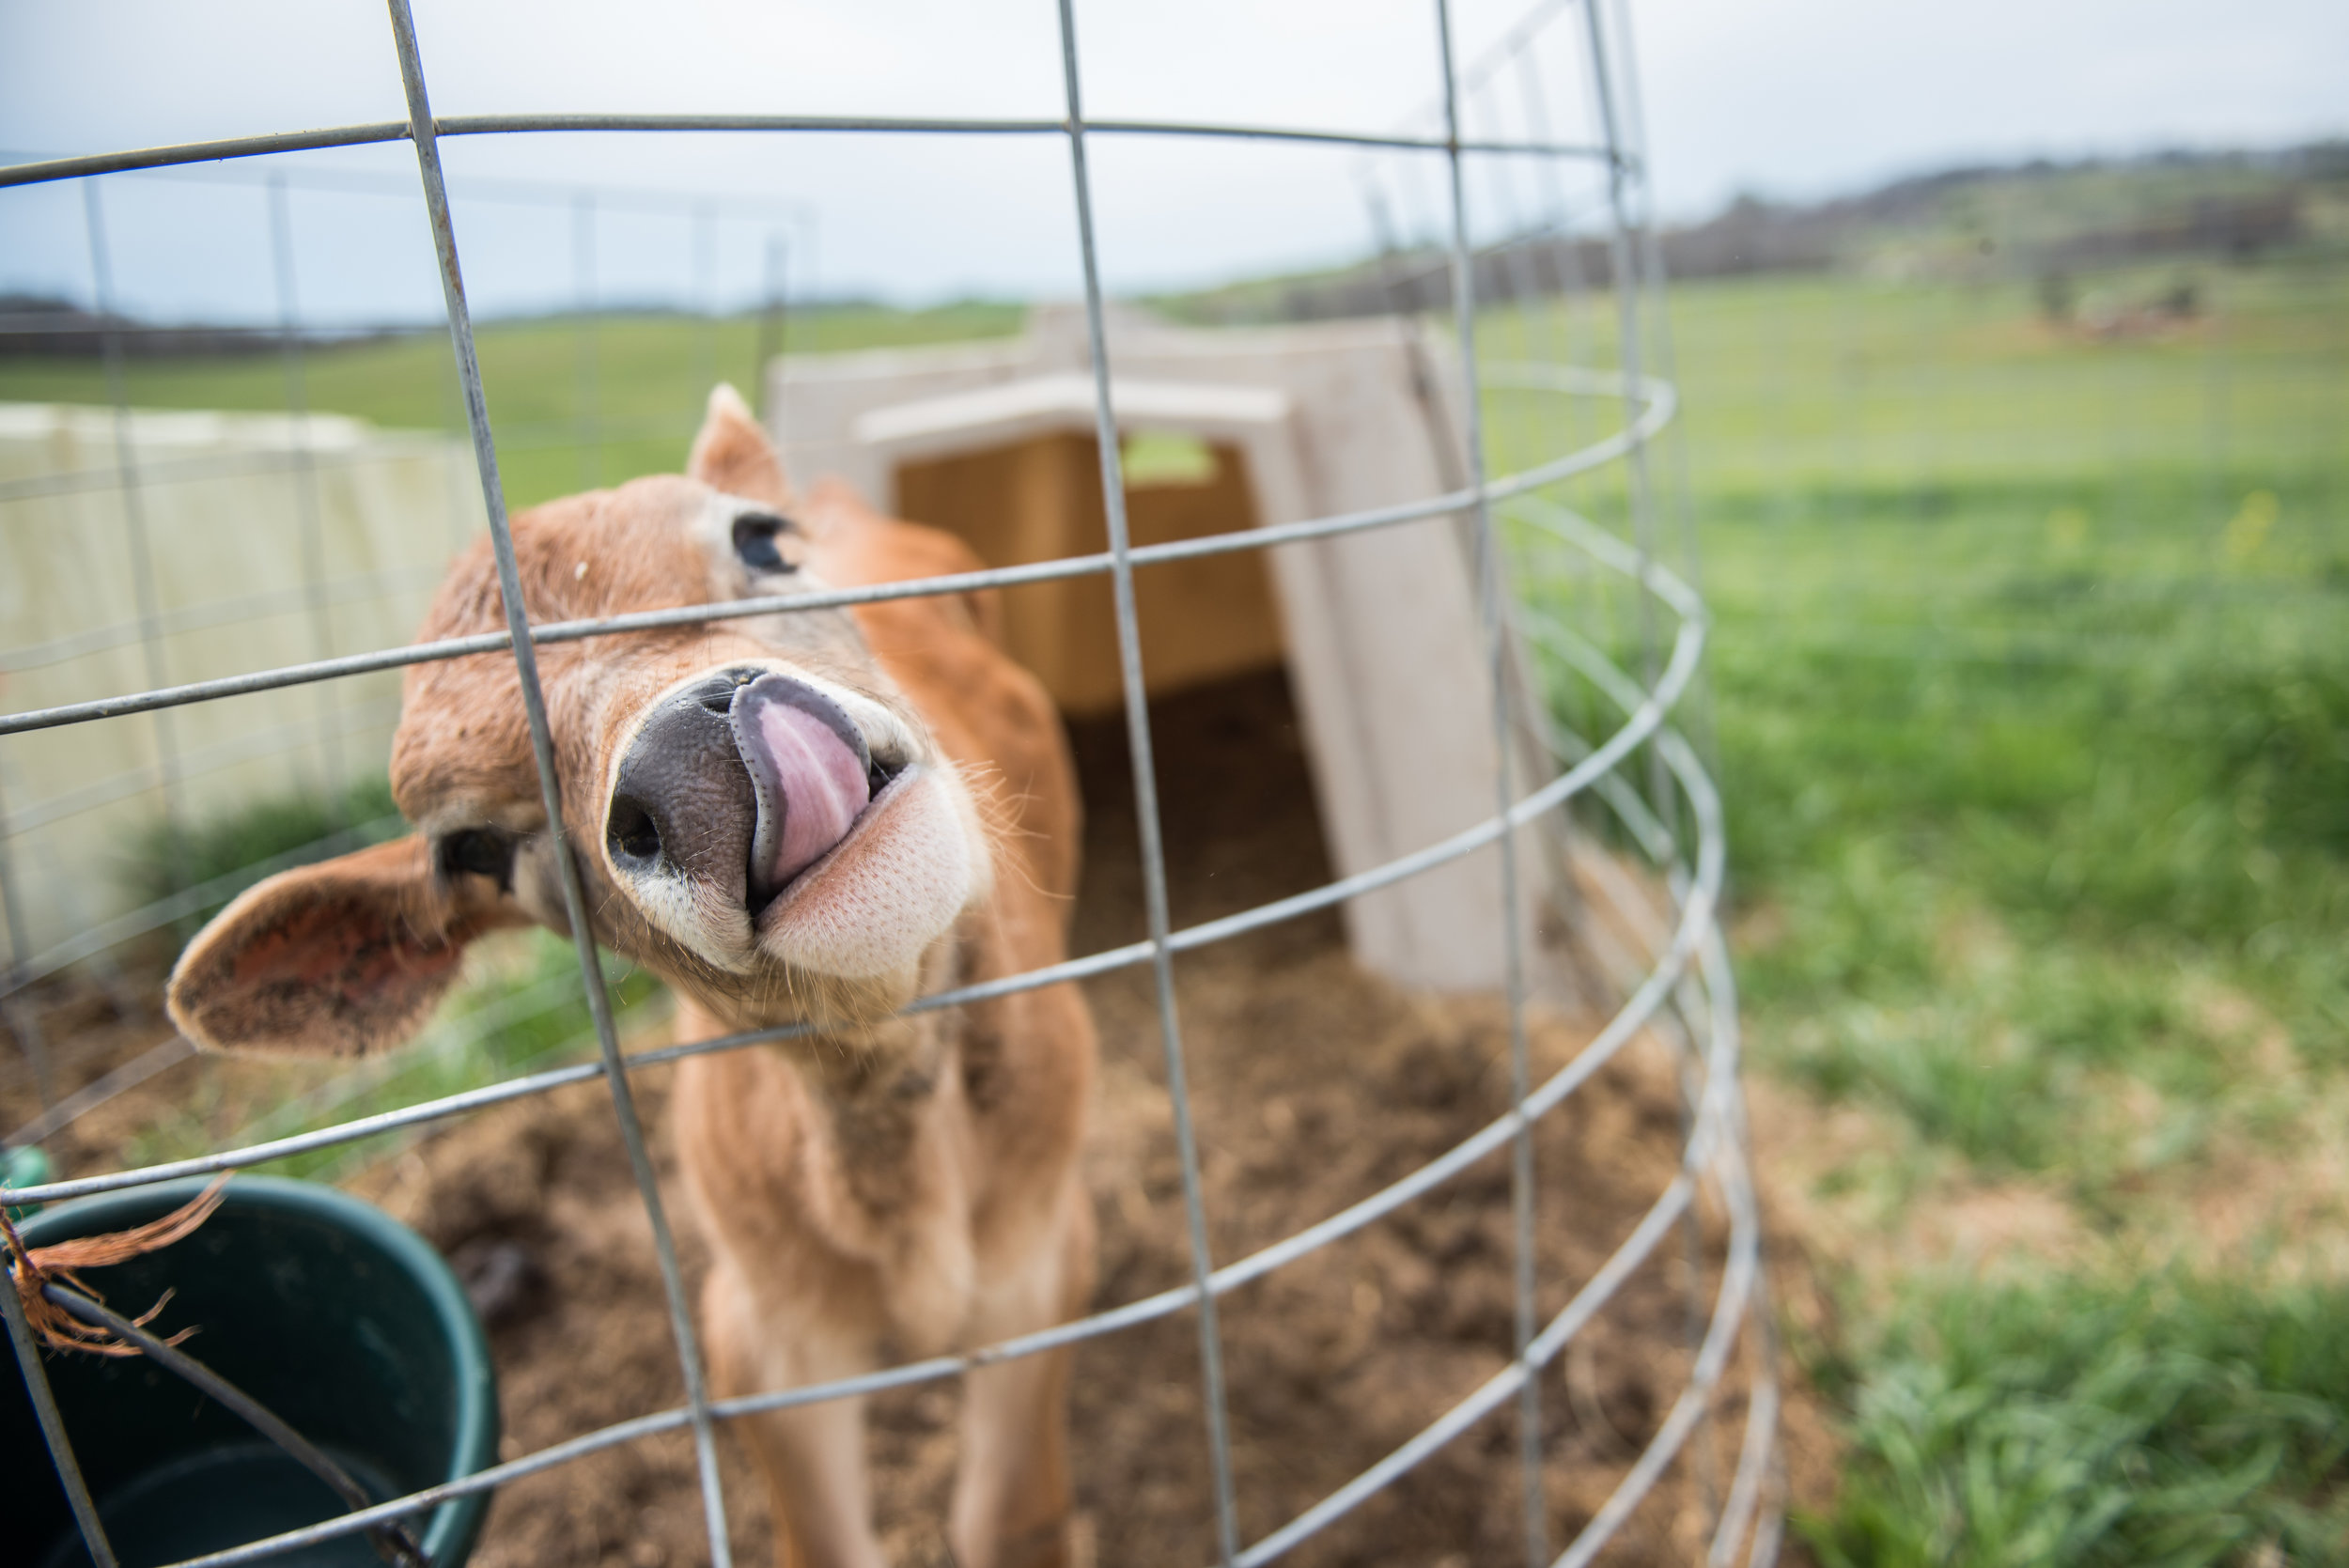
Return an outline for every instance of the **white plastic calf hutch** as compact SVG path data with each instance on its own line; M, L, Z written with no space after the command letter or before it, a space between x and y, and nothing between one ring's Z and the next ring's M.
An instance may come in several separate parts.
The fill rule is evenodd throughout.
M1151 566L1135 578L1145 677L1153 698L1284 661L1298 704L1329 850L1340 877L1371 870L1484 820L1493 809L1493 704L1468 539L1449 519ZM1123 439L1182 438L1198 458L1174 478L1154 478L1145 454L1127 485L1129 534L1138 547L1410 503L1457 484L1456 390L1414 324L1373 318L1250 332L1180 330L1130 311L1111 315L1112 399ZM771 431L801 483L835 475L894 512L957 533L992 567L1087 554L1104 539L1093 375L1081 309L1038 310L1024 335L1005 342L789 358L770 367L766 399ZM1476 855L1345 904L1351 949L1362 964L1406 986L1495 990L1504 984L1501 870L1496 857ZM1004 591L1010 648L1076 719L1115 711L1122 702L1110 585L1097 578L1069 578ZM1519 893L1528 922L1547 893L1541 857L1526 855Z

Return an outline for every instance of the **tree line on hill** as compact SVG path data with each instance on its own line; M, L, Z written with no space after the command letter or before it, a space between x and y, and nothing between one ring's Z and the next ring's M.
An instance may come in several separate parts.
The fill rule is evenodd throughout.
M2349 208L2349 142L2333 141L2274 152L2170 152L2135 159L1965 166L1898 179L1859 194L1793 204L1743 194L1703 222L1665 226L1652 236L1654 255L1668 278L1701 278L1859 267L1949 277L2027 277L2046 283L2082 271L2155 258L2199 256L2246 262L2324 240L2320 206ZM1159 302L1187 319L1234 324L1444 310L1450 301L1450 256L1440 247L1422 243L1323 272L1239 283ZM1608 287L1613 280L1616 249L1603 231L1559 234L1533 228L1479 252L1472 278L1479 299L1513 298Z
M2163 152L2132 159L1968 165L1896 179L1864 193L1801 204L1742 194L1703 222L1662 226L1634 259L1655 259L1668 277L1686 279L1852 269L1945 278L2030 278L2046 303L2069 300L2076 273L2148 259L2202 257L2240 263L2349 237L2349 141L2334 140L2268 152ZM1424 241L1319 272L1249 280L1149 301L1169 314L1196 323L1237 325L1449 309L1450 255ZM153 323L92 310L59 297L0 293L0 357L98 358L111 347L142 359L280 353L288 340L276 327ZM1532 228L1479 251L1472 276L1479 299L1522 298L1610 286L1617 250L1604 230L1588 224L1570 233ZM306 343L347 345L439 327L424 323L302 335ZM873 307L875 302L846 296L792 303L793 314ZM663 309L651 303L628 307L633 314Z

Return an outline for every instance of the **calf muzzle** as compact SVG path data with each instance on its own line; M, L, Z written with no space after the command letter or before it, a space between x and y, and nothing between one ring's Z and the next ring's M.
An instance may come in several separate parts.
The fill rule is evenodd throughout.
M734 666L671 691L641 725L616 770L604 831L614 868L631 881L682 877L756 916L791 880L843 839L884 780L863 732L836 702L807 682L770 669Z

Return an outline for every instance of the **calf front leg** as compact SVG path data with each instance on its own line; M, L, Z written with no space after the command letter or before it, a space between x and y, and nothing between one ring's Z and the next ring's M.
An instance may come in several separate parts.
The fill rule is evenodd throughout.
M780 1568L886 1568L886 1560L872 1529L862 1399L840 1399L743 1418L737 1422L768 1483ZM878 1362L870 1345L856 1336L767 1321L736 1269L723 1262L713 1268L705 1290L704 1307L712 1386L721 1397L733 1397L832 1380L871 1370Z
M974 1370L965 1379L961 1453L949 1529L957 1568L1069 1568L1073 1492L1068 1459L1066 1405L1072 1349L1063 1348ZM1092 1294L1094 1270L1094 1225L1090 1207L1078 1183L1065 1187L1052 1227L1018 1272L983 1285L974 1305L972 1341L984 1345L1081 1316Z

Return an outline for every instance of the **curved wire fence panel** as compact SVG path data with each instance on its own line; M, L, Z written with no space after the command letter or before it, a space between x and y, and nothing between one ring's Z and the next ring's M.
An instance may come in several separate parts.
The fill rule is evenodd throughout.
M305 149L405 140L416 157L488 533L507 613L505 631L332 656L173 684L160 652L166 630L268 613L322 613L343 588L316 569L305 591L164 612L143 591L136 618L60 636L10 657L27 667L108 648L148 650L139 689L0 715L0 737L150 716L163 760L1 815L0 859L63 816L186 774L168 720L192 706L493 652L514 659L575 948L576 970L455 1029L477 1039L574 990L585 1000L597 1057L290 1133L266 1121L210 1153L7 1190L7 1203L46 1203L325 1151L596 1079L607 1085L654 1244L686 1399L448 1483L178 1565L226 1565L345 1536L660 1433L692 1435L711 1561L732 1554L713 1433L726 1420L941 1380L1186 1312L1195 1313L1217 1557L1227 1565L1274 1562L1503 1408L1516 1409L1526 1559L1535 1568L1595 1559L1675 1462L1702 1472L1707 1562L1769 1561L1778 1542L1777 1389L1738 1079L1737 1000L1717 918L1725 860L1721 804L1702 756L1677 720L1698 682L1707 624L1686 553L1663 546L1649 457L1675 411L1668 364L1653 348L1660 302L1643 254L1646 195L1638 131L1625 108L1621 15L1605 0L1546 0L1473 60L1458 61L1448 7L1434 8L1443 97L1392 134L1199 122L1087 120L1071 0L1057 10L1064 115L1044 119L854 119L782 116L434 116L408 0L388 2L409 115L404 120L34 162L0 168L0 187L85 180L94 246L104 234L97 177ZM681 1059L813 1034L801 1024L624 1053L579 874L568 853L537 648L667 627L1085 578L1109 580L1141 858L1144 937L1043 969L923 997L909 1011L935 1010L1130 969L1150 972L1184 1199L1188 1282L1054 1327L858 1376L735 1398L712 1397L630 1078ZM1077 229L1107 549L1047 562L860 588L534 626L526 615L439 142L446 136L627 131L1027 138L1063 144ZM1497 764L1488 815L1450 836L1283 900L1182 927L1172 919L1135 587L1142 567L1446 520L1470 554ZM1088 151L1102 137L1301 143L1408 159L1363 168L1364 196L1382 255L1362 275L1374 310L1449 313L1450 334L1408 333L1445 474L1437 494L1169 543L1134 542ZM1499 858L1511 1080L1508 1110L1428 1162L1304 1230L1229 1262L1214 1259L1189 1093L1175 957L1401 884L1481 853ZM1383 1459L1268 1534L1242 1539L1227 1422L1219 1301L1429 1195L1496 1155L1510 1161L1513 1319L1509 1363ZM1540 1316L1533 1127L1641 1038L1672 1050L1685 1102L1677 1171L1561 1310ZM1543 1376L1637 1271L1675 1244L1682 1250L1689 1308L1686 1376L1653 1435L1570 1542L1552 1542L1544 1472ZM1650 863L1653 882L1600 878L1619 926L1637 934L1611 1013L1569 1063L1537 1082L1527 1041L1530 948L1518 879L1533 856L1562 853L1578 834L1607 837ZM203 909L282 862L261 862L33 949L11 902L12 962L0 1001L15 1008L39 981ZM93 1561L114 1562L14 1293L0 1290L17 1357ZM1595 139L1562 140L1552 126L1545 70L1560 53L1585 73ZM169 1040L35 1123L34 1138L186 1053ZM1728 1474L1717 1474L1710 1423L1741 1349L1750 1369ZM315 472L315 455L292 455L189 470ZM1717 1215L1726 1236L1708 1283L1699 1211ZM333 1115L369 1085L321 1089L303 1109ZM1579 204L1557 174L1562 163L1595 172L1598 185ZM143 481L123 425L117 474L128 497ZM354 822L310 851L381 835ZM60 489L20 480L1 499ZM149 572L133 511L133 569ZM28 1052L39 1035L9 1014Z

